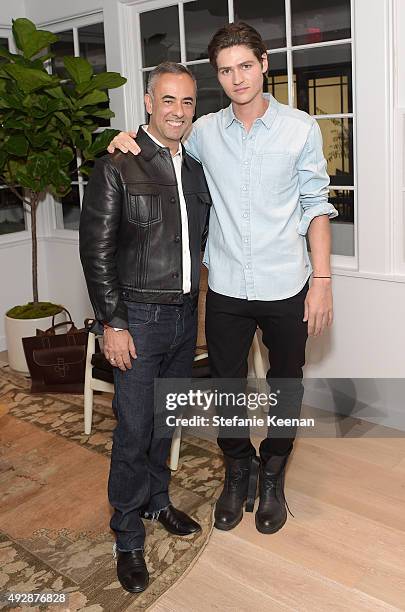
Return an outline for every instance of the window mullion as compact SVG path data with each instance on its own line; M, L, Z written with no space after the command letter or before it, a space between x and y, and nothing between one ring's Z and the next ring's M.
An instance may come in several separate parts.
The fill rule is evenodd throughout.
M84 183L82 174L78 171L77 174L77 179L79 194L79 204L80 210L82 207L82 203L84 192ZM79 168L82 162L82 157L81 153L78 149L77 152L77 167Z
M183 2L179 2L178 7L179 29L180 54L180 62L184 64L186 61L186 48L185 35L184 12L184 7Z
M80 55L80 49L79 36L78 29L77 27L73 27L73 35L74 51L74 55L77 57L81 56Z
M233 0L228 0L228 17L229 23L233 23L234 21L234 4Z
M18 53L18 50L15 43L14 38L11 33L8 37L8 47L10 52L15 54Z
M330 114L324 113L326 114L316 114L310 115L315 119L321 119L319 120L326 119L342 119L346 118L351 119L353 118L353 113L342 113Z
M79 31L79 27L73 27L73 31L74 53L75 57L80 57L80 48ZM81 210L82 204L83 199L84 191L83 177L79 171L77 173L78 182L79 202L79 206ZM82 157L81 152L77 149L76 156L77 164L77 168L81 167L82 161Z
M288 91L288 103L290 107L294 106L294 96L293 64L292 49L292 35L291 12L291 0L285 0L286 28L287 63Z
M82 209L82 205L84 194L84 184L83 179L80 175L78 180L79 198L79 204L80 210Z
M344 39L329 40L315 43L308 43L297 45L292 46L293 51L304 50L315 48L329 47L336 46L340 46L350 44L352 43L352 38L348 38Z

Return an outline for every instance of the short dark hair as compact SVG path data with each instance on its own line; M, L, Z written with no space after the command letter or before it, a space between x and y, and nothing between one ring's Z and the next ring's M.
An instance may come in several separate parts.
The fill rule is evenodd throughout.
M267 53L266 46L258 31L251 26L244 22L238 22L229 24L221 28L215 33L208 46L208 54L211 65L217 70L217 57L220 51L226 48L238 45L243 45L251 49L260 63L263 63L262 55Z
M186 74L190 76L193 80L196 86L196 79L193 73L185 66L179 63L167 61L161 63L152 70L149 74L146 92L153 97L153 91L156 79L160 76L164 74Z

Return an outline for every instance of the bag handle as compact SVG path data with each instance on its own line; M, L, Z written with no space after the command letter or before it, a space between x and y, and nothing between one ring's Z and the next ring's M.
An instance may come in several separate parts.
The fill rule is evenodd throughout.
M52 323L51 327L54 327L55 325L55 316L56 316L62 312L66 312L68 316L68 321L72 321L72 317L70 313L66 307L62 306L62 310L57 313L54 314L52 318Z
M59 327L69 325L71 326L67 333L75 333L78 331L73 321L71 320L63 322L56 324L51 328L49 328L54 330Z
M37 330L37 336L54 336L55 334L55 329L56 329L63 326L69 325L71 326L69 330L68 329L67 334L72 334L77 333L77 329L73 321L69 320L71 321L63 321L52 326L46 330Z

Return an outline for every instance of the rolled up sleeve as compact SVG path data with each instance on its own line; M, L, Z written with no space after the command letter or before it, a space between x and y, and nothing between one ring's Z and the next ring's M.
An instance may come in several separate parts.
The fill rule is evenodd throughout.
M322 135L318 123L314 120L305 145L298 162L299 185L300 191L300 204L302 213L300 221L297 228L299 234L305 236L312 220L317 216L326 215L330 218L338 217L338 212L328 200L329 186L330 181L327 172L327 163L323 154L322 143Z

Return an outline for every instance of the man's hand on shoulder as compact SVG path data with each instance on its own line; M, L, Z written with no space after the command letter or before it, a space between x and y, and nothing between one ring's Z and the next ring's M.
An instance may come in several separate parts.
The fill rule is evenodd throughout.
M136 359L137 357L135 345L132 337L128 330L114 331L112 327L104 326L103 349L106 359L110 362L113 367L118 367L120 370L125 371L132 368L131 358Z
M121 132L116 136L113 139L108 146L106 150L110 153L112 153L117 149L124 153L130 152L137 156L140 153L141 149L134 140L138 132L129 131L131 132Z

